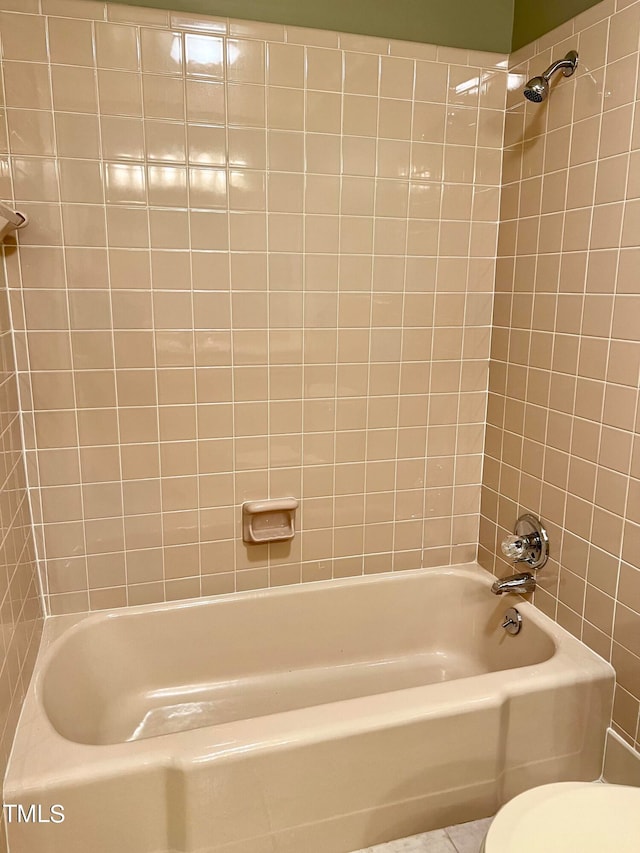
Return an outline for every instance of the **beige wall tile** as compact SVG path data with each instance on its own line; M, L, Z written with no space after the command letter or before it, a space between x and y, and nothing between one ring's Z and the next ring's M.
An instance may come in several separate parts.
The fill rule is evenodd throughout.
M22 15L3 11L0 15L0 24L3 34L3 55L6 59L47 62L46 25L44 17L28 14Z

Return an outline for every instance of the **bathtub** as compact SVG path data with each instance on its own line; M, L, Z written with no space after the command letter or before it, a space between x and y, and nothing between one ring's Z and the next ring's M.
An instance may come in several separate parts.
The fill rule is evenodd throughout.
M600 775L605 732L610 720L614 679L612 667L521 598L490 594L491 575L475 564L325 582L47 620L38 661L21 716L5 782L4 803L39 804L45 816L53 804L64 807L63 823L12 822L7 826L11 853L345 853L379 842L493 814L503 802L529 787L552 781L595 779ZM512 637L501 626L505 610L515 604L524 618L521 633Z

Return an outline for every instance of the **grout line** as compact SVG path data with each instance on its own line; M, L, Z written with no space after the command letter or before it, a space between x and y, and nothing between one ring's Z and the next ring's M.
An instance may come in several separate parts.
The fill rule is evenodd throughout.
M149 268L151 305L152 314L151 329L153 337L153 362L155 405L149 408L155 408L155 423L157 439L149 444L157 445L157 459L158 499L160 522L160 558L162 593L163 601L167 601L165 531L162 521L164 517L164 497L162 491L162 482L161 429L159 401L160 397L159 386L155 295L157 291L155 287L152 257L152 244L151 211L149 205L149 189L147 147L146 143L147 135L144 120L142 124L144 160L144 185L145 203L147 211L147 229L146 238L148 248L141 251L148 252L148 264ZM183 79L182 87L183 107L183 115L186 122L186 83ZM181 60L184 64L184 39L180 39ZM144 114L146 107L146 100L143 86L142 88L142 109ZM128 550L125 542L125 564L128 564ZM102 147L102 132L100 132L100 141Z

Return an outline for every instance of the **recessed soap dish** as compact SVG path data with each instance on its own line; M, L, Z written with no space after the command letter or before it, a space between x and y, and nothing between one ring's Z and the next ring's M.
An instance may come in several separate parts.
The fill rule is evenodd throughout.
M281 498L246 502L242 504L243 541L248 544L260 544L291 540L295 535L295 512L299 505L299 501L294 498Z

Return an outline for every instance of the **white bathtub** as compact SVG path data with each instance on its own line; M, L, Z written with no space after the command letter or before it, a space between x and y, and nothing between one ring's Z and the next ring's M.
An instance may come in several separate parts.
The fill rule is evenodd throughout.
M610 720L614 675L610 666L521 598L490 594L491 576L475 564L342 580L47 620L42 647L20 721L5 783L5 803L64 805L65 821L57 824L9 823L10 853L345 853L382 841L489 815L520 790L551 781L599 777L606 728ZM516 603L524 619L521 633L512 637L500 627L505 610Z

